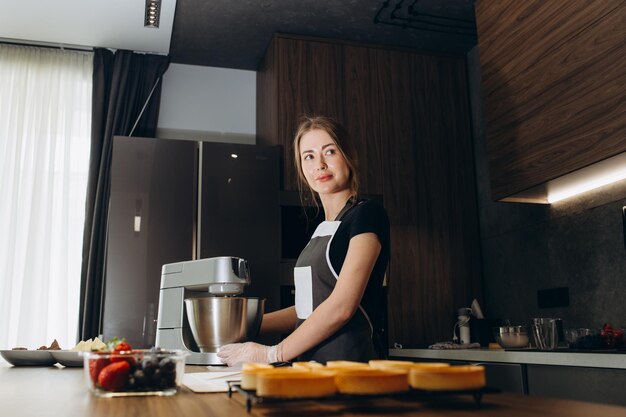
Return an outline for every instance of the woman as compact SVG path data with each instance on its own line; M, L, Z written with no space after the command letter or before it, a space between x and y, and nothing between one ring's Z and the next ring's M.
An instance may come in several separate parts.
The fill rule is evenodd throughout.
M217 354L225 364L232 365L239 362L280 362L294 359L324 362L331 360L365 361L386 356L383 347L381 330L384 326L385 298L382 285L389 258L389 221L383 208L375 202L358 198L357 161L353 145L345 129L338 122L326 117L309 117L301 122L293 143L295 162L301 182L307 185L312 193L317 194L324 210L325 220L319 225L308 244L298 258L294 272L296 302L294 306L264 315L260 333L292 333L278 345L266 346L251 342L223 346Z

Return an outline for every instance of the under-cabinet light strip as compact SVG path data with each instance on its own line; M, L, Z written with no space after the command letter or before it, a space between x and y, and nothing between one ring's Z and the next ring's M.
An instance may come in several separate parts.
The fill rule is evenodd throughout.
M626 151L622 154L576 172L568 176L563 177L553 181L549 185L548 195L547 199L550 204L593 190L600 187L626 179Z

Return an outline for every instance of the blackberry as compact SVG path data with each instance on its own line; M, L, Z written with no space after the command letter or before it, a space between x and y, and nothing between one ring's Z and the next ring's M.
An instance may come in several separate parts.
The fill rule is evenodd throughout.
M146 378L151 378L152 376L158 368L158 362L155 360L151 358L145 358L142 362L142 368Z
M137 369L133 374L134 381L135 383L135 387L139 389L143 388L145 385L145 377L144 373L141 369Z
M175 363L169 358L165 358L160 361L159 366L160 369L162 374L170 374L175 372Z

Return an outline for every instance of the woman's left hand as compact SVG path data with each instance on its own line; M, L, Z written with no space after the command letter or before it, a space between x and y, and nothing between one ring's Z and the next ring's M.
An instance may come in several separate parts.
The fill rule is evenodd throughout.
M245 343L237 343L225 345L220 348L217 355L223 362L229 366L232 366L237 363L242 362L269 363L277 362L277 346L267 346L252 342L247 342Z

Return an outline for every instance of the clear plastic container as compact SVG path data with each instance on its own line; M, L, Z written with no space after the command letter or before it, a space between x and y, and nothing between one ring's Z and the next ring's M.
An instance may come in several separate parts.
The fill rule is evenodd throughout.
M179 350L168 350L153 349L149 350L135 350L117 353L109 352L83 352L85 381L88 387L96 396L105 397L134 396L146 396L150 395L167 396L176 394L182 382L184 371L186 353Z

